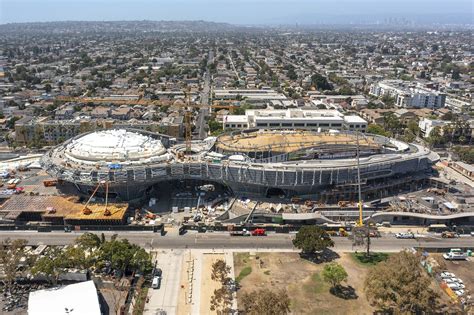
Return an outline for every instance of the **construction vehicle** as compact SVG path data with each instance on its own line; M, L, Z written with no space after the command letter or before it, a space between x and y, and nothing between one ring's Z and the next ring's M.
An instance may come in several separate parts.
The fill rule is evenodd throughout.
M343 228L339 228L339 236L343 237L347 237L349 235L347 231Z
M265 229L261 228L256 228L258 229L253 230L251 234L253 235L251 236L266 236L266 232Z
M82 211L84 215L88 215L92 214L92 211L88 206L92 199L95 195L102 184L105 185L106 192L105 197L105 203L104 216L109 216L112 214L108 208L107 209L108 203L108 184L106 181L102 181L100 182L99 182L93 192L89 198Z
M146 213L145 218L151 220L155 220L156 218L156 214L153 213L147 210L145 210Z
M215 186L211 184L205 184L207 185L198 186L198 188L199 190L208 192L213 191L215 190Z
M43 183L44 187L53 187L57 185L58 181L55 179L47 179L49 180L44 180Z
M457 233L448 231L444 231L444 233L443 231L441 235L442 237L443 238L456 238L460 236Z
M9 184L7 185L7 189L16 189L16 184L14 183Z

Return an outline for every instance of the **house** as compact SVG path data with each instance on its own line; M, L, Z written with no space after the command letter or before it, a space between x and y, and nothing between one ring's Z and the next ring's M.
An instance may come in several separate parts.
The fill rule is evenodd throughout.
M121 120L126 120L130 119L131 108L127 106L121 106L118 108L113 108L110 112L110 117L114 119Z
M93 118L108 118L110 113L110 109L106 107L99 106L97 107L96 107L91 111L90 116Z

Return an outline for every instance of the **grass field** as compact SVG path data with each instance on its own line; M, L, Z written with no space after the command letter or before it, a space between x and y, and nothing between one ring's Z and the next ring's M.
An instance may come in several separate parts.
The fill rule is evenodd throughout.
M389 254L387 253L370 253L370 256L366 256L366 253L358 252L356 253L351 253L351 255L355 262L361 265L366 266L374 266L379 263L386 260L389 256Z

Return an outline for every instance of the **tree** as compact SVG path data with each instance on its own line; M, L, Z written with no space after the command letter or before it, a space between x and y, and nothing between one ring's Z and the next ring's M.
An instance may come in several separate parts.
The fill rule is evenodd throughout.
M228 283L230 279L229 276L231 268L226 264L224 260L220 259L218 260L212 264L212 268L211 279L215 281L217 281L224 285Z
M327 78L317 73L315 73L315 74L311 76L311 83L316 89L321 90L331 90L333 89L332 85L328 82Z
M395 135L399 133L401 128L401 123L399 119L394 113L390 112L384 114L384 129L390 132Z
M50 83L46 83L44 87L44 89L46 93L50 93L52 89L52 87Z
M67 265L67 258L60 248L56 247L51 247L47 253L36 261L31 271L33 275L41 274L47 277L51 284L56 285L58 281L59 275L64 272Z
M215 290L213 295L211 298L211 311L217 311L218 314L227 314L231 311L231 307L233 298L233 293L229 284L231 279L229 276L231 268L226 264L224 260L220 259L212 263L212 268L211 279L220 283L221 287Z
M430 288L431 280L423 269L420 263L420 255L405 251L390 255L387 261L379 263L370 270L365 281L365 290L368 300L375 306L385 312L393 312L417 314L434 313L438 310L438 294Z
M87 249L91 250L97 248L103 243L102 241L97 234L86 232L76 239L75 243L84 248Z
M98 254L98 260L103 263L109 262L112 268L125 273L130 270L133 271L141 270L146 273L152 270L151 256L142 248L134 244L132 244L126 239L117 240L116 237L112 236L111 240L102 244Z
M388 136L388 132L381 126L377 124L369 124L367 129L367 133L379 135L384 136Z
M307 255L314 255L325 250L329 247L333 247L334 243L329 236L326 231L321 228L317 226L302 226L293 240L293 245L297 248L302 250L302 254Z
M26 256L24 249L27 243L27 241L23 239L17 239L12 241L7 238L2 242L0 250L0 263L3 267L3 272L5 276L4 280L5 286L5 291L9 289L14 282L16 278L19 264L22 258Z
M290 313L290 298L285 290L273 291L269 289L265 288L265 289L256 290L251 292L244 293L242 299L242 303L245 314L252 315L270 315L277 314L282 315Z
M443 144L445 143L445 139L441 134L441 128L438 126L436 126L436 127L432 129L427 139L427 141L430 145L431 147L434 146L438 145Z
M324 266L322 273L323 278L326 282L330 283L333 289L335 289L339 286L341 282L346 281L347 281L348 275L346 271L343 266L335 262L333 262Z
M218 315L229 314L231 311L231 307L233 298L232 296L232 292L229 286L225 285L224 285L219 288L220 289L215 289L214 292L213 296L211 298L210 305L210 310L212 311L216 311Z

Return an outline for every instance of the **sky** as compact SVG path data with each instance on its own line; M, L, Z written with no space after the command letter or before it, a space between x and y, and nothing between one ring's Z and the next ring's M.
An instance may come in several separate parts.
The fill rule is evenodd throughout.
M84 21L145 20L201 20L246 25L308 24L346 24L364 22L383 22L386 18L395 17L402 17L410 21L429 23L437 22L442 23L473 23L473 16L474 0L0 0L0 24L19 22L36 22L77 20Z

